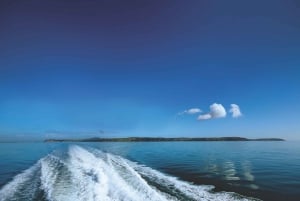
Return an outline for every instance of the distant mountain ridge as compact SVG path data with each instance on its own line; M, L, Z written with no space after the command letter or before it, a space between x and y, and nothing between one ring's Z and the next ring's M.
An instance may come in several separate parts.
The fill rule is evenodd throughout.
M46 142L160 142L181 141L285 141L284 139L278 138L266 138L250 139L242 137L196 137L191 138L183 137L170 138L158 137L135 137L115 138L106 138L92 137L94 138L74 139L47 139L43 141Z

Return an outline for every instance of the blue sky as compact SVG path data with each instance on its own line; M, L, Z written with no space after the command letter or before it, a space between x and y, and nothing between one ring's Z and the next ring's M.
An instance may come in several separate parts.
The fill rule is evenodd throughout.
M260 137L280 137L288 139L300 139L300 127L299 123L300 103L300 5L298 1L252 1L248 2L234 1L154 1L34 1L1 1L0 12L0 139L41 139L47 137L81 137L158 136L171 137L242 136L251 138ZM226 117L199 121L197 116L209 113L209 106L214 103L222 104L227 113ZM244 116L233 119L228 111L231 104L237 104ZM190 108L199 108L203 113L177 115Z

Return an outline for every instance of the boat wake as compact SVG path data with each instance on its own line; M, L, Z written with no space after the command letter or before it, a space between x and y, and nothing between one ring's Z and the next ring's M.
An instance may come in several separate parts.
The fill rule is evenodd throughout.
M183 181L150 168L128 160L119 156L103 152L97 149L89 148L85 148L78 146L70 146L67 153L51 154L41 159L34 165L17 176L0 190L0 201L37 200L62 201L142 201L189 200L213 201L240 200L257 200L250 198L244 197L238 194L229 192L212 192L213 186L197 185Z

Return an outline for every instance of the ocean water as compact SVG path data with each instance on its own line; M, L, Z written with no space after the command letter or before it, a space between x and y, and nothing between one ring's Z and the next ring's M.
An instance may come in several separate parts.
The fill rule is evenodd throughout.
M129 142L73 143L0 143L0 201L20 200L24 201L36 200L69 201L112 200L116 201L165 200L193 200L214 201L239 200L300 201L300 142L287 142Z

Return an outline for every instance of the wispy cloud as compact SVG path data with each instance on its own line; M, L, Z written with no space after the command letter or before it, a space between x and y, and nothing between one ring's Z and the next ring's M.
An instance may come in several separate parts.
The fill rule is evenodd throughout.
M191 108L182 112L178 113L178 115L189 114L190 115L200 113L202 112L202 110L198 108Z
M231 107L229 111L231 114L232 112L232 117L234 118L238 118L242 116L242 114L240 108L237 104L232 104L230 105Z
M222 118L226 117L226 113L227 114L225 109L222 104L215 103L211 105L210 106L210 112L209 112L205 114L199 115L197 119L200 120L207 120L211 119Z
M211 114L207 113L208 114L199 115L197 119L200 120L207 120L212 118Z

